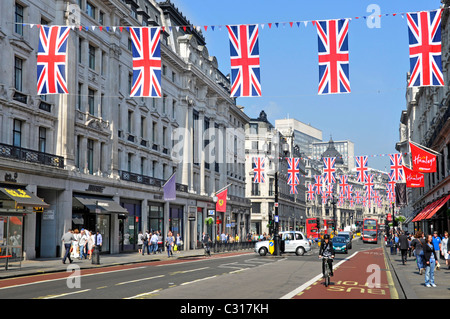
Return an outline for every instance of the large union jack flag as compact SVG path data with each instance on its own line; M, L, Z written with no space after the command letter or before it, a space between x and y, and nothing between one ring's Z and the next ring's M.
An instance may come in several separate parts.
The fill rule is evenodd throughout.
M324 182L328 183L329 184L336 183L335 174L336 169L335 168L335 162L336 158L334 157L326 157L328 158L323 158L324 166L323 173L324 178Z
M242 97L261 96L260 71L259 46L258 43L258 25L236 25L227 27L229 33L230 45L231 69L231 97Z
M349 70L348 33L349 19L342 19L338 20L315 21L314 24L316 26L318 35L319 74L318 94L346 93L350 93Z
M132 42L133 64L133 82L131 88L130 96L135 97L161 97L161 63L160 40L160 27L133 27L129 29Z
M367 181L368 175L368 156L356 156L355 158L356 164L357 178L357 182L359 182L363 183Z
M69 34L70 28L61 26L40 26L40 32L37 59L37 95L49 94L68 93L68 90L65 76L66 60L67 39Z
M323 193L323 177L320 175L316 175L318 176L314 176L315 180L314 189L315 187L315 193L318 195L322 195Z
M400 181L400 182L404 180L404 172L402 162L402 155L401 153L397 153L395 154L389 154L390 160L391 169L390 174L389 176L391 180L396 181Z
M312 184L308 184L307 196L307 200L309 201L313 201L315 200L315 196L314 185Z
M374 185L374 176L373 174L369 174L368 177L368 179L365 184L366 196L369 201L373 198L375 194Z
M300 158L287 158L288 168L287 173L288 171L288 179L287 184L291 185L296 185L300 184L300 178L299 180L300 172L299 166L300 160Z
M408 87L423 86L443 86L444 82L442 70L441 53L441 17L442 9L431 11L424 11L413 13L408 13L407 18L409 34L410 68L410 77Z
M252 182L257 183L264 183L265 181L264 169L265 167L265 158L259 157L255 157L254 156L253 161L254 181Z

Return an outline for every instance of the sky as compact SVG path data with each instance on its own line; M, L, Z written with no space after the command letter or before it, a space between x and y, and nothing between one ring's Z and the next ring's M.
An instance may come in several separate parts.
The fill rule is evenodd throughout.
M371 0L320 0L316 1L288 0L277 2L270 0L170 0L193 25L201 26L209 54L217 58L220 71L226 75L230 73L230 54L228 34L225 25L238 24L259 24L259 43L262 97L237 98L237 104L244 106L245 113L251 118L257 118L262 109L267 113L269 121L274 125L276 119L294 118L322 131L323 140L351 140L355 145L355 156L369 155L368 166L385 171L390 170L389 154L396 153L395 144L399 139L399 128L401 111L406 109L406 77L409 70L409 50L407 20L399 13L434 10L441 6L440 0ZM317 95L319 77L316 28L310 23L290 26L288 22L336 19L351 18L348 34L350 83L351 93L343 94ZM376 20L355 17L372 17L379 13L374 8L379 9L382 17ZM215 30L204 30L203 25L216 25ZM224 26L219 31L218 25ZM278 29L274 24L279 22ZM269 29L268 22L273 24Z

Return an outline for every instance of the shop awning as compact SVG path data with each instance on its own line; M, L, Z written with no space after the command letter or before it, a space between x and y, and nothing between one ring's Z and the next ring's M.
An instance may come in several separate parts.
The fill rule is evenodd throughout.
M445 197L438 199L433 202L429 204L419 213L416 216L412 221L413 222L417 222L422 220L425 219L431 218L442 206L439 205L444 205L447 201L449 196L445 196Z
M94 197L87 195L74 195L73 197L80 203L84 206L89 209L90 212L95 213L98 208L100 213L111 213L124 214L128 214L128 211L112 199L110 198L106 198Z
M23 188L0 188L0 199L7 199L15 201L16 206L29 207L42 207L46 208L50 206L50 205L46 203L41 199L32 193L27 190Z
M450 194L446 196L445 196L439 200L438 199L438 203L434 208L434 209L427 214L428 215L423 218L425 219L429 219L433 217L447 202L449 199L450 201Z

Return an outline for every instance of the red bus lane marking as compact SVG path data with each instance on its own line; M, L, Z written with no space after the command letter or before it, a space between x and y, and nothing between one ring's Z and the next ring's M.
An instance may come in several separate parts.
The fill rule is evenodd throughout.
M293 299L384 299L391 299L391 294L387 276L382 248L369 250L360 252L350 259L341 264L340 266L334 269L334 275L329 286L325 287L323 278L321 278L298 294L293 297ZM335 265L337 260L335 258Z

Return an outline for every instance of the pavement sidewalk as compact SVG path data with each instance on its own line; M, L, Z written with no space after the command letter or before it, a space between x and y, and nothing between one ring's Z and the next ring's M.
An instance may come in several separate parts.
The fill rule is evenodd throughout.
M435 270L435 280L436 288L429 288L425 286L425 274L420 275L416 260L414 256L408 257L405 265L402 264L400 251L395 254L391 254L391 248L386 246L385 247L385 255L392 272L393 278L400 299L450 299L449 288L450 290L450 270L448 270L444 259L440 259L439 262L441 266L440 270Z
M100 264L92 264L91 260L85 259L81 260L72 258L73 260L73 265L77 265L82 269L88 269L136 263L157 261L170 260L182 258L197 257L204 256L204 249L197 249L193 250L186 250L174 252L173 257L169 258L166 251L161 253L141 255L136 252L117 254L100 254ZM40 259L22 261L21 266L19 262L10 262L7 270L5 270L4 263L0 264L0 279L32 275L67 271L69 263L68 259L64 265L62 262L62 258L42 258ZM231 252L238 252L249 251L252 249L243 249Z

